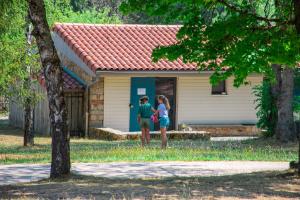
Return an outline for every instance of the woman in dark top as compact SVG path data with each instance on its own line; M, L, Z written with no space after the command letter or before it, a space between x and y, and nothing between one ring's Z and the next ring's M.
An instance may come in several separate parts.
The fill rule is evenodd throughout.
M146 145L145 144L145 139L147 144L151 143L150 142L150 119L153 112L155 112L155 111L152 106L149 102L149 100L148 96L145 96L140 99L140 104L138 112L138 122L139 122L142 133L141 138L142 146Z

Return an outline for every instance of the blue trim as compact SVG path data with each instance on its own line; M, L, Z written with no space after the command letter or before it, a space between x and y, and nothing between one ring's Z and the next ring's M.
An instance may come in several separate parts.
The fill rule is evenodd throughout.
M70 70L66 67L64 66L63 68L64 72L65 72L77 81L77 82L85 87L87 87L87 85L85 81L81 79L78 75Z

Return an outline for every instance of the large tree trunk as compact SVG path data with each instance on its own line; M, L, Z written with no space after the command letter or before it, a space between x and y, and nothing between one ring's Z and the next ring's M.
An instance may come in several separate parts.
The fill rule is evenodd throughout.
M294 6L295 26L298 36L299 38L300 34L300 0L294 0ZM298 135L299 150L298 153L298 174L300 177L300 134L299 132L297 133Z
M293 102L294 80L294 69L290 68L284 68L280 65L274 63L272 66L275 76L276 82L272 86L272 95L276 102L278 112L277 117L277 121L275 130L275 134L276 138L282 142L286 142L292 140L294 140L296 135L295 128L293 112Z
M296 133L293 112L293 103L294 81L294 69L289 67L282 69L281 74L280 93L277 100L278 118L276 130L276 135L278 139L282 142L286 142L295 140L296 136Z
M55 178L71 174L70 173L70 159L69 136L67 128L67 113L63 90L62 69L60 65L60 61L53 43L50 32L49 26L46 19L44 0L27 0L29 4L30 19L34 27L33 34L36 40L40 55L44 74L46 82L46 86L49 104L52 142L52 153L51 172L50 177Z
M277 128L278 120L278 99L280 94L281 78L281 65L275 64L273 64L272 67L273 71L275 75L275 81L271 86L271 93L273 100L274 98L276 108L277 110L276 119L273 119L276 121L274 129L275 132L274 133L276 138L279 140L280 136L280 133Z

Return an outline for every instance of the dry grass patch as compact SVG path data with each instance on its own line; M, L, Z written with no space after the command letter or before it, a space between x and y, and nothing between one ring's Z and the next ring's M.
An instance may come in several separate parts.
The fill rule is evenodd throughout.
M25 155L17 154L0 154L0 160L8 160L12 159L16 160L21 159L32 159L36 157L36 156Z

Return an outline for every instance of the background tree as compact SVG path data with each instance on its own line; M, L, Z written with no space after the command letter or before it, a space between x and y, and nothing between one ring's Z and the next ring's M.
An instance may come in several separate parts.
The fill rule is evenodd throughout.
M71 23L80 23L103 24L118 24L122 22L119 17L115 14L111 14L110 7L99 7L89 6L85 6L84 2L81 6L81 9L74 8L72 5L72 0L58 0L54 1L50 0L45 0L45 4L47 15L47 20L50 26L51 26L56 22L64 23L62 22Z
M153 16L146 14L148 13L142 12L131 13L127 15L125 15L119 11L119 7L121 3L127 1L125 0L71 0L71 4L74 11L81 11L93 9L97 11L106 10L108 11L108 16L111 17L118 17L123 23L130 24L167 24L165 23L172 24L177 23L177 21L175 20L166 20L164 16Z
M39 60L37 53L33 53L34 49L32 42L27 30L30 25L25 19L27 14L26 11L27 10L25 1L16 1L5 2L7 1L1 3L2 16L0 26L1 33L0 44L2 55L0 60L1 72L2 70L0 81L1 95L9 96L11 100L17 102L24 109L24 146L32 146L34 142L33 125L32 121L33 115L33 107L38 98L38 96L32 86L32 77L34 73L36 73L39 68ZM14 23L14 27L10 25Z

